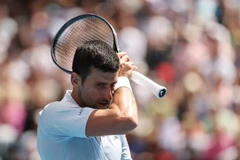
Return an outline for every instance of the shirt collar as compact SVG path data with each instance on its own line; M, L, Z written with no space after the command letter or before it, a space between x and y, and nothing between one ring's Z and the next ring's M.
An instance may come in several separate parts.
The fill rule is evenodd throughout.
M73 104L78 104L76 102L71 95L72 90L66 90L66 92L62 100L60 101L75 103Z

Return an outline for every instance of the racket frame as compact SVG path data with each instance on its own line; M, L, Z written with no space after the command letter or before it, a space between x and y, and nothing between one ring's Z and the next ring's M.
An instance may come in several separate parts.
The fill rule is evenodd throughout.
M57 60L55 54L55 47L59 39L64 32L69 26L78 21L82 19L91 18L96 18L101 20L108 25L108 26L112 32L113 38L113 46L112 46L114 50L118 53L120 52L117 39L117 35L114 29L110 23L108 21L101 17L94 14L89 13L87 14L83 14L75 17L66 22L59 30L53 39L51 47L51 56L53 60L53 61L60 69L69 74L73 73L71 72L73 71L64 68L60 65L57 62Z

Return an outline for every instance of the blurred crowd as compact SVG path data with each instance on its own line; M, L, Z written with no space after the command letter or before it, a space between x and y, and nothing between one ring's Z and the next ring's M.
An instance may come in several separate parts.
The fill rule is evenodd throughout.
M40 160L36 147L36 132L38 112L49 102L61 99L67 89L71 89L70 76L63 72L53 64L50 53L52 40L57 31L67 20L84 13L94 13L103 17L109 21L117 31L120 49L127 52L138 67L139 71L152 79L156 82L167 87L168 91L164 98L158 100L146 87L141 87L132 82L133 90L136 96L139 108L139 126L127 136L132 154L133 160L240 160L240 0L235 0L0 0L0 138L0 160Z

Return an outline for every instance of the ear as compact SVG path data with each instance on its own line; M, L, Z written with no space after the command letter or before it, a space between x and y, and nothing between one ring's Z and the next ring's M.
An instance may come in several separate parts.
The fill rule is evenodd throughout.
M77 73L73 72L71 75L71 82L73 86L73 87L78 86L81 84L81 79L79 75Z

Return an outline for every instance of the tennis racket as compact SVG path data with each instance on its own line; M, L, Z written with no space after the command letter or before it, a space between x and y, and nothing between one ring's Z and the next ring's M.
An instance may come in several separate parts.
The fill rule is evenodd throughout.
M51 55L54 62L57 66L65 72L71 74L72 72L72 64L74 56L76 49L86 41L95 40L101 40L113 47L113 48L117 53L120 52L117 39L117 35L114 29L108 21L101 17L93 14L84 14L79 16L78 16L71 19L64 24L57 33L53 40L51 51ZM167 90L164 86L159 85L145 76L136 71L133 70L131 80L143 87L151 91L155 95L159 98L163 97L166 94Z

